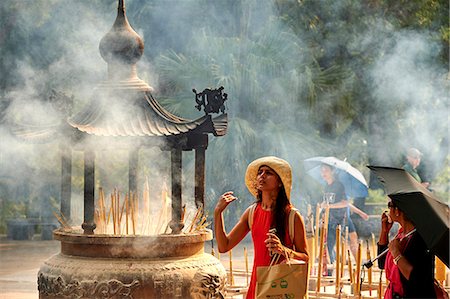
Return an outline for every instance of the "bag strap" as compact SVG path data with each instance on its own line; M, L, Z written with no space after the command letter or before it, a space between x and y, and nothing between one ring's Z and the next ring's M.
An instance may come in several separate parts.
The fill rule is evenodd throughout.
M295 230L294 226L295 220L295 215L298 211L296 208L292 207L291 208L289 216L289 229L288 227L289 235L290 239L292 243L294 242Z
M250 208L248 218L248 225L251 232L253 222L254 212L256 208L257 204L258 203L255 203L250 206Z

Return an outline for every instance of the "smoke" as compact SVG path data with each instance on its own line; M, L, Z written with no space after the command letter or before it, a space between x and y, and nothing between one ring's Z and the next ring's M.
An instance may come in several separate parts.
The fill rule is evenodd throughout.
M181 116L193 119L203 115L195 109L193 89L224 86L229 98L226 104L230 121L227 135L219 138L211 137L207 155L207 207L213 207L218 195L228 190L235 190L242 202L230 208L230 218L235 218L252 200L244 185L245 168L251 160L264 155L277 155L291 162L294 174L293 203L303 209L313 196L321 197L317 186L302 170L302 160L314 156L335 155L356 165L368 177L366 166L370 149L375 139L368 130L370 116L388 133L390 123L395 137L377 138L376 157L386 155L390 148L395 148L398 158L406 147L415 146L428 155L424 158L436 174L443 155L438 151L448 131L446 70L436 62L442 47L429 32L397 30L381 17L368 18L362 6L347 7L339 2L328 8L321 1L304 8L312 15L318 14L322 19L310 18L308 26L286 23L279 13L279 8L272 1L224 1L214 2L198 0L180 1L130 1L125 1L129 22L145 41L145 52L138 64L138 76L155 88L155 97ZM8 177L20 178L20 186L29 186L33 190L42 190L41 182L53 182L53 192L47 196L58 198L60 168L58 143L24 143L9 133L13 123L50 126L58 124L69 116L56 108L48 98L52 89L74 98L72 115L96 99L91 96L96 85L107 79L107 66L99 54L98 46L101 39L111 28L117 13L117 1L15 1L2 1L1 8L8 31L0 36L4 42L2 70L4 82L1 98L9 106L2 113L0 156L2 185L11 186ZM82 150L85 145L103 149L97 153L98 183L108 188L127 189L127 152L120 150L115 151L115 143L101 139L79 146L75 151L73 189L76 198L82 191ZM141 187L146 176L156 184L152 188L157 190L169 172L170 157L159 150L144 149L140 152ZM187 201L193 198L193 156L184 152L184 195ZM28 194L9 190L8 200L28 198ZM349 59L342 69L330 68L338 59ZM343 140L330 138L326 133L344 133L348 136ZM53 136L65 136L55 126ZM388 166L401 166L402 160L398 159ZM360 14L361 18L349 17L349 8L354 15ZM377 117L386 117L389 122L385 123ZM348 98L352 92L360 97ZM317 125L322 122L327 123L323 128ZM346 109L352 113L341 113Z
M429 171L425 174L429 179L436 175L436 171L442 169L442 164L449 151L445 141L448 131L448 94L447 71L444 66L436 63L441 49L439 43L431 38L429 34L410 31L393 32L390 40L391 46L385 50L384 55L376 62L371 70L371 77L373 81L373 95L379 105L385 105L388 109L400 107L400 113L394 117L399 130L398 143L404 154L409 147L415 147L424 152L423 162L427 163Z

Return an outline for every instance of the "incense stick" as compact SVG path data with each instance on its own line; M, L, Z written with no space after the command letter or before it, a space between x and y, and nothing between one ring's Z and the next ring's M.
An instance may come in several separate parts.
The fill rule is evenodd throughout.
M71 229L71 226L61 217L54 211L52 211L53 215L57 218L58 222L63 226L63 228L67 229Z

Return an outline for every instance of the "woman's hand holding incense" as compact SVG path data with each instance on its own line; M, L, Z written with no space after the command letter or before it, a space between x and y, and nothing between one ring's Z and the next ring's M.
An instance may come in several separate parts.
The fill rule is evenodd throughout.
M221 195L216 205L215 210L216 213L222 213L230 203L237 199L238 198L233 195L233 191L228 191Z
M269 232L270 233L267 233L268 238L265 241L266 246L269 252L273 254L275 253L284 255L283 245L282 245L280 240L277 235Z

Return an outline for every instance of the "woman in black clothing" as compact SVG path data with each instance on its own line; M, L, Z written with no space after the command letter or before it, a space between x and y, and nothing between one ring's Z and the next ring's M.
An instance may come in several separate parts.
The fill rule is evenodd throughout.
M378 263L380 269L385 269L386 277L389 283L384 296L385 299L403 298L436 298L434 287L434 256L427 248L423 239L415 230L414 224L410 221L402 210L395 206L393 202L388 202L389 214L383 213L381 220L381 230L378 245L379 254L389 247L389 250L387 254L379 258ZM401 226L395 238L389 242L389 233L395 220Z

